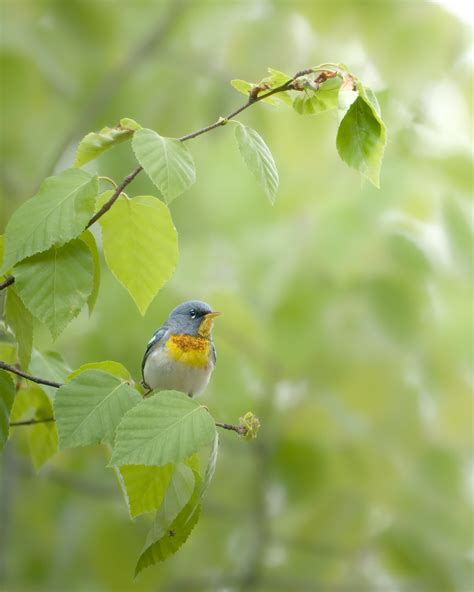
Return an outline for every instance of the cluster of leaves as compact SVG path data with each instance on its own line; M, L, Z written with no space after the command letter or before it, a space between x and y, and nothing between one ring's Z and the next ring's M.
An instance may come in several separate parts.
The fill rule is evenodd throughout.
M168 391L143 399L141 387L134 383L127 369L115 362L91 363L72 372L57 353L41 354L33 348L33 327L35 320L44 324L55 339L86 304L92 314L100 287L100 260L96 234L88 230L96 221L100 223L104 260L115 277L127 289L142 315L175 269L178 255L177 234L167 205L195 182L196 174L192 156L184 141L205 132L208 128L180 139L164 137L132 120L123 118L117 126L86 135L77 148L74 166L44 180L37 194L14 212L0 241L0 281L9 281L4 309L5 325L15 337L15 345L1 344L1 359L7 363L20 363L21 368L54 384L15 384L8 372L0 369L0 446L7 441L11 423L29 422L28 441L34 466L38 469L58 450L103 442L112 448L110 466L115 468L126 497L131 516L156 510L155 521L137 565L137 572L175 552L186 540L199 517L200 500L215 470L218 442L215 423L207 409L179 392ZM292 78L275 70L258 85L233 80L234 87L248 95L246 107L258 101L291 103L298 113L315 113L338 108L343 113L337 136L337 147L343 159L377 185L386 134L375 96L341 66L313 68ZM130 197L121 191L128 182L107 191L100 191L101 178L80 168L117 144L130 140L139 167L127 178L131 179L143 169L162 195L163 201L151 195ZM239 150L246 164L272 202L275 198L279 180L276 166L268 146L256 131L229 118L220 118L210 129L233 122ZM250 413L243 417L240 434L249 439L255 437L260 422ZM206 472L202 477L197 453L210 446Z
M58 450L100 443L108 444L112 450L110 465L116 472L132 517L149 512L156 512L156 517L136 567L136 574L146 567L164 559L178 550L188 537L199 517L201 498L214 473L217 459L218 439L215 423L207 409L182 393L167 390L143 400L138 386L134 384L126 368L115 362L103 362L88 364L72 372L56 354L41 355L35 350L32 365L45 374L66 381L59 389L41 385L26 386L15 393L16 387L10 374L0 369L0 446L4 445L9 433L9 421L18 422L26 418L44 421L30 425L28 432L28 441L34 465L38 469ZM205 475L201 474L198 452L205 447L211 447ZM52 418L53 412L56 422L43 420Z
M328 111L337 110L340 122L337 133L336 142L337 149L342 160L355 169L377 187L379 187L380 170L387 138L386 128L381 116L380 108L374 92L368 87L363 85L343 64L322 64L311 69L295 79L279 71L269 68L270 75L257 84L235 79L230 83L240 92L251 95L256 89L258 92L272 90L293 80L289 90L263 98L262 101L274 105L284 104L292 106L296 112L303 115L319 114Z

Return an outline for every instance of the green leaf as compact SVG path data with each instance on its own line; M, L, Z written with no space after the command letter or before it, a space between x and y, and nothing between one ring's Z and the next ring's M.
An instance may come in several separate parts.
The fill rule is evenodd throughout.
M284 84L289 81L292 77L278 70L269 67L268 70L270 76L264 79L267 84L273 88L278 87Z
M70 367L67 365L59 354L55 352L47 352L41 353L34 349L33 348L30 366L30 372L34 375L53 381L60 383L64 382L71 371ZM53 387L42 385L38 385L48 396L51 402L53 401L56 395L57 389Z
M158 509L161 505L172 476L174 467L172 464L161 466L126 465L119 468L121 478L131 517L133 518L138 515Z
M18 354L21 368L26 371L30 362L33 339L33 319L31 314L18 296L15 286L13 285L7 290L5 306L5 318L6 322L10 327L15 335L18 346Z
M150 196L142 196L131 199L121 195L107 214L100 219L102 229L104 254L107 265L118 280L130 293L141 313L145 313L153 298L174 272L178 256L177 234L168 208L163 202Z
M59 389L54 400L54 409L59 435L60 449L64 448L104 442L113 444L115 437L115 431L123 415L138 403L141 398L137 391L125 382L114 376L99 370L87 370L74 377Z
M133 136L132 146L138 161L152 181L159 189L168 204L195 182L196 178L194 163L190 152L185 144L174 138L167 138L161 136L153 130L143 128L137 131Z
M326 111L338 108L339 100L339 90L341 83L341 78L334 78L328 80L321 84L319 90L315 91L309 90L298 94L293 101L293 107L298 113L303 115L308 114L317 114Z
M116 377L126 382L131 383L133 382L131 375L127 368L120 363L115 361L99 361L97 362L92 362L81 365L80 367L72 372L67 376L67 380L70 381L81 373L90 370L100 370Z
M76 239L61 247L54 247L46 252L35 255L19 263L15 268L15 276L18 293L23 302L30 312L47 326L54 339L58 336L70 321L77 316L92 292L93 286L93 264L91 252L82 240Z
M349 108L341 122L338 130L336 143L338 151L341 157L348 165L357 170L377 187L379 187L379 175L386 142L386 130L385 126L372 105L363 96L359 95Z
M9 373L1 369L0 370L0 450L2 450L8 438L9 430L10 414L15 395L15 385L12 378Z
M194 471L194 487L190 498L185 490L185 495L177 496L175 492L183 492L182 487L174 482L178 473L178 467L188 468L184 465L178 465L177 469L173 475L173 479L162 505L156 515L154 523L149 533L143 550L138 560L135 571L135 577L145 568L162 561L178 551L181 546L185 543L199 519L200 511L199 501L202 488L200 474ZM185 505L180 505L187 495L189 499Z
M45 419L53 417L53 412L51 402L45 392L36 385L31 384L26 387L21 389L16 395L12 412L12 421L18 421L24 419ZM27 433L28 444L33 464L37 471L58 451L58 438L56 425L53 420L52 422L39 423L23 428Z
M74 167L80 167L86 163L96 158L101 154L114 146L131 138L134 132L142 127L132 119L124 118L114 128L105 127L98 132L92 132L86 135L81 141L78 146L74 163Z
M230 81L230 83L237 91L247 96L247 98L249 94L252 89L255 85L252 83L239 79L234 79Z
M181 461L212 441L215 435L215 427L213 419L205 408L189 397L175 391L163 391L144 401L126 414L119 426L115 445L110 464L115 465L138 464L158 466Z
M7 226L5 234L5 255L3 263L3 270L32 255L45 251L54 245L61 245L77 237L84 229L94 213L95 203L98 192L98 178L83 171L75 169L67 169L58 175L48 178L43 182L37 195L30 199L14 212Z
M97 246L95 238L89 230L87 230L80 235L80 239L87 245L92 255L93 269L93 286L92 291L87 301L90 316L92 313L98 296L100 285L101 273L99 252Z
M273 205L275 198L279 182L278 172L270 150L261 137L255 130L239 123L236 128L235 133L239 149L244 161L250 170L264 190Z

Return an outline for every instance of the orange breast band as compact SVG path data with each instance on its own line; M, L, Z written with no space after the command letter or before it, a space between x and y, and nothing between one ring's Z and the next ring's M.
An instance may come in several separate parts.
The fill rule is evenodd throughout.
M166 343L166 347L173 359L197 368L205 368L208 364L209 360L210 344L209 340L201 337L197 337L189 335L174 335L169 338Z

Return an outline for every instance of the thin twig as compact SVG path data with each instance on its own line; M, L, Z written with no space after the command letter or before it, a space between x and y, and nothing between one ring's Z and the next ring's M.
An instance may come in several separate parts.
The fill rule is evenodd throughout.
M10 422L10 426L12 427L19 426L31 425L45 423L52 422L56 421L55 420L56 419L53 417L48 418L34 419L18 421L14 422Z
M247 432L247 428L241 425L237 425L219 422L214 423L216 426L227 430L234 431L240 435L245 435Z
M53 381L52 381L31 375L21 370L2 361L0 361L0 368L17 375L21 377L36 383L56 388L60 388L63 384Z
M0 283L0 291L8 287L14 283L15 282L15 278L11 275L9 276L8 276L4 282Z

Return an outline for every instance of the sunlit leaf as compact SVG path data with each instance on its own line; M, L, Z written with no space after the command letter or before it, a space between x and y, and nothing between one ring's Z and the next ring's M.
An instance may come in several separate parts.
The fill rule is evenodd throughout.
M141 196L130 199L122 195L107 214L100 219L103 236L103 246L106 263L114 275L128 291L134 300L141 313L145 313L153 298L174 272L178 256L177 234L168 208L163 202L150 196Z
M326 111L338 108L339 100L339 90L341 82L340 78L332 78L321 84L317 91L309 90L304 92L300 92L295 98L293 102L293 106L296 111L301 114L317 114Z
M195 182L196 178L194 163L190 152L185 144L174 138L168 138L161 136L153 130L143 128L136 132L133 137L132 146L138 161L152 181L159 189L168 204Z
M15 276L18 293L24 303L31 313L46 325L55 339L70 321L77 316L92 292L93 286L93 262L91 252L82 240L76 239L61 247L54 247L47 251L33 256L19 263L15 268Z
M134 132L142 127L132 119L124 118L113 128L105 127L98 132L92 132L86 135L81 141L78 146L74 163L74 167L80 167L86 163L96 158L101 154L114 146L131 138Z
M120 474L122 479L124 491L128 504L131 517L158 509L162 502L167 488L170 482L174 467L172 464L160 466L126 465L119 468Z
M58 437L56 425L54 421L45 421L47 422L33 424L23 428L14 428L26 430L27 437L30 455L34 466L37 471L58 451ZM12 421L19 421L27 419L41 420L42 419L49 419L53 417L53 411L51 402L46 393L35 384L29 384L26 388L22 388L16 395L12 412Z
M274 204L279 182L278 172L272 155L268 147L258 133L253 129L239 123L236 127L235 133L239 149L244 161L250 170L264 190L271 202Z
M75 238L83 231L94 212L95 202L98 192L98 178L84 171L73 169L67 169L56 176L50 177L43 182L37 195L27 201L14 212L9 221L5 233L5 253L3 265L4 270L27 257L45 251L54 245L59 246Z
M8 438L9 428L10 414L15 395L15 385L9 373L1 369L0 370L0 451L2 450Z
M67 376L67 380L71 380L86 370L101 370L106 373L111 374L126 382L132 382L132 378L130 373L127 368L120 363L115 361L111 361L107 360L107 361L90 362L82 365Z
M141 400L140 394L125 382L114 376L99 370L87 370L74 377L59 389L54 401L54 409L59 435L60 449L102 442L113 444L115 437L115 430L123 415Z
M7 323L11 328L15 336L18 346L18 355L21 367L25 371L27 370L30 362L33 339L33 319L31 314L18 296L15 286L13 285L8 288L6 296L5 309L5 319Z
M188 396L174 391L163 391L144 401L125 415L117 431L117 437L111 461L112 465L140 464L147 465L162 465L181 461L212 441L216 431L213 419L206 409Z

